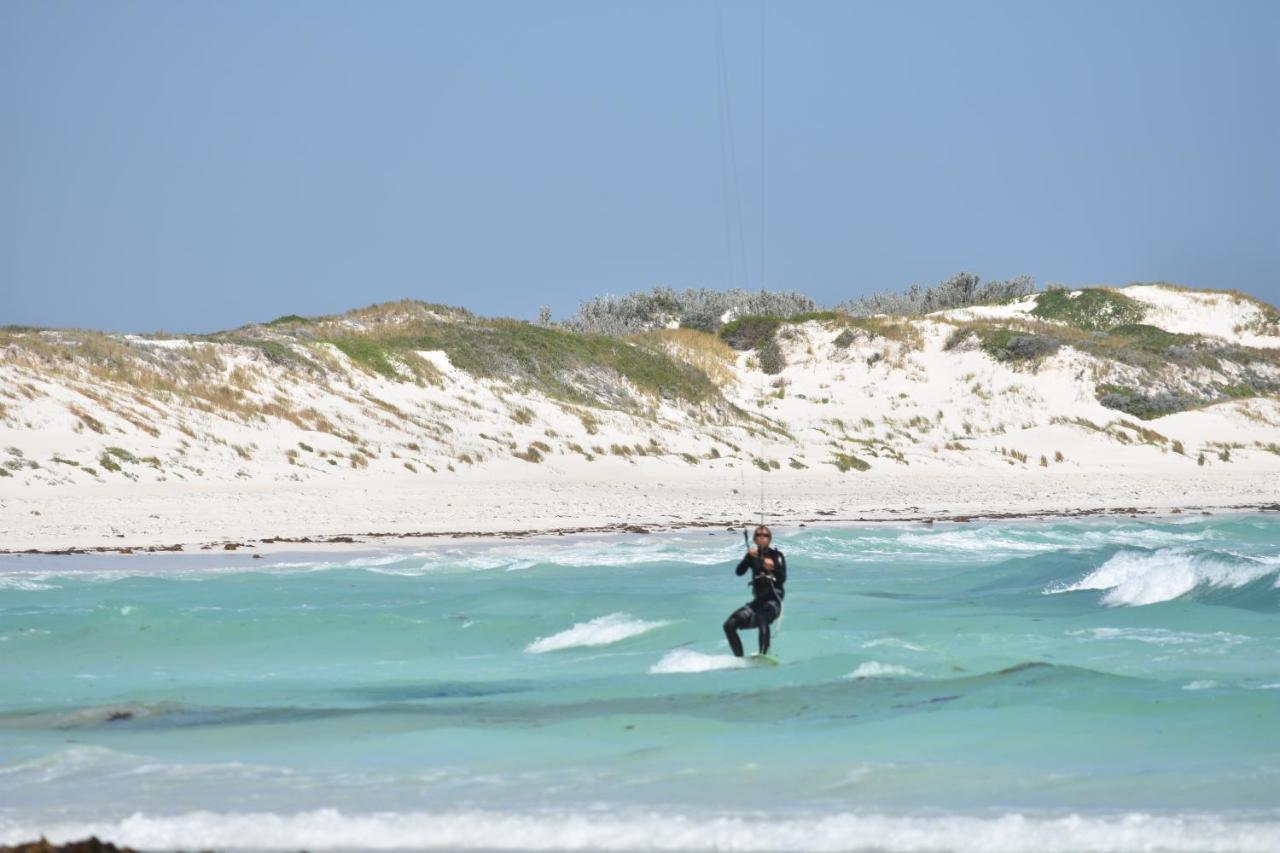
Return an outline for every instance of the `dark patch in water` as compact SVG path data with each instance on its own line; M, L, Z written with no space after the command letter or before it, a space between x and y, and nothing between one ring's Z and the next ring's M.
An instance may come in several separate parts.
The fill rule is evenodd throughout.
M533 685L523 682L440 682L425 684L414 684L353 688L342 691L346 695L362 697L374 702L407 702L424 700L470 698L526 692L533 689Z
M1054 665L1044 662L1023 662L997 671L996 675L1009 675L1037 668L1048 668Z

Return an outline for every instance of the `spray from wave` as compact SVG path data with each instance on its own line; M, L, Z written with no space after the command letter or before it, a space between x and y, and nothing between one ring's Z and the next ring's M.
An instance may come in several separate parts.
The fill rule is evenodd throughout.
M677 649L669 652L657 663L650 667L649 672L653 674L682 673L696 673L716 670L740 668L747 666L746 660L730 655L710 655L686 649Z
M592 647L608 645L643 634L670 624L666 621L644 621L619 611L584 622L576 624L571 628L544 638L539 638L527 646L525 651L532 653L543 653L578 647Z

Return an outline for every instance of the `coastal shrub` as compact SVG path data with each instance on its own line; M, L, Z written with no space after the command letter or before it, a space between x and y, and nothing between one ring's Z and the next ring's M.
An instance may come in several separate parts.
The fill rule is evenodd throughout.
M879 315L902 316L917 316L937 311L1010 301L1034 293L1036 288L1033 277L1023 276L1005 281L993 281L983 284L979 276L966 272L961 272L932 287L913 285L901 292L884 292L855 298L838 304L836 309L857 317Z
M785 317L816 311L819 307L810 297L794 292L692 289L680 291L664 287L657 287L647 292L636 292L620 296L606 295L583 301L575 314L563 324L565 328L578 332L620 336L664 328L684 328L715 333L727 320L746 315Z
M1118 410L1145 420L1153 419L1200 405L1204 401L1183 393L1166 390L1160 390L1150 393L1137 389L1105 384L1099 386L1097 390L1099 403L1107 408Z
M1104 331L1140 323L1145 314L1145 306L1136 300L1114 291L1098 288L1089 288L1078 291L1058 289L1044 291L1036 297L1036 304L1030 313L1038 318L1062 322L1076 328L1092 331Z
M776 333L782 322L779 317L753 315L739 318L723 326L719 332L720 337L733 348L740 351L759 350L766 344L773 341Z
M856 336L851 329L846 328L839 333L833 341L834 345L840 348L847 348L856 340Z
M758 358L761 370L766 374L773 375L781 373L786 366L785 357L778 342L774 339L767 342L760 349Z
M1046 336L1019 332L1008 329L991 329L982 331L979 336L981 340L981 348L996 360L1005 362L1034 360L1054 353L1061 347L1061 342L1054 338Z

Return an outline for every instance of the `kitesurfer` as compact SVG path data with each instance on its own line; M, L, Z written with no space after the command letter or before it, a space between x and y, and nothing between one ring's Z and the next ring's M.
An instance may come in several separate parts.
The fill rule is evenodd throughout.
M770 626L781 614L786 582L786 562L783 553L772 546L772 534L767 526L761 525L755 529L754 542L734 570L739 577L751 571L752 600L736 611L724 623L723 628L734 656L743 657L743 645L737 631L753 627L758 628L759 654L764 655L768 653L770 642Z

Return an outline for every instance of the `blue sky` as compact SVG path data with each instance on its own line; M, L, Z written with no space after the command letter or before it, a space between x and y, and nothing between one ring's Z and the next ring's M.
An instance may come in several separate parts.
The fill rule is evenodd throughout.
M722 2L723 38L734 132L722 132L715 5L711 2L314 2L96 3L11 0L0 5L0 322L136 330L207 331L290 313L326 313L405 296L462 305L483 313L532 318L543 303L564 317L586 296L664 286L796 289L828 303L870 291L934 282L960 270L1076 285L1156 280L1247 291L1280 303L1280 4L1261 2L766 2L751 0ZM728 142L736 152L739 206L724 180Z

